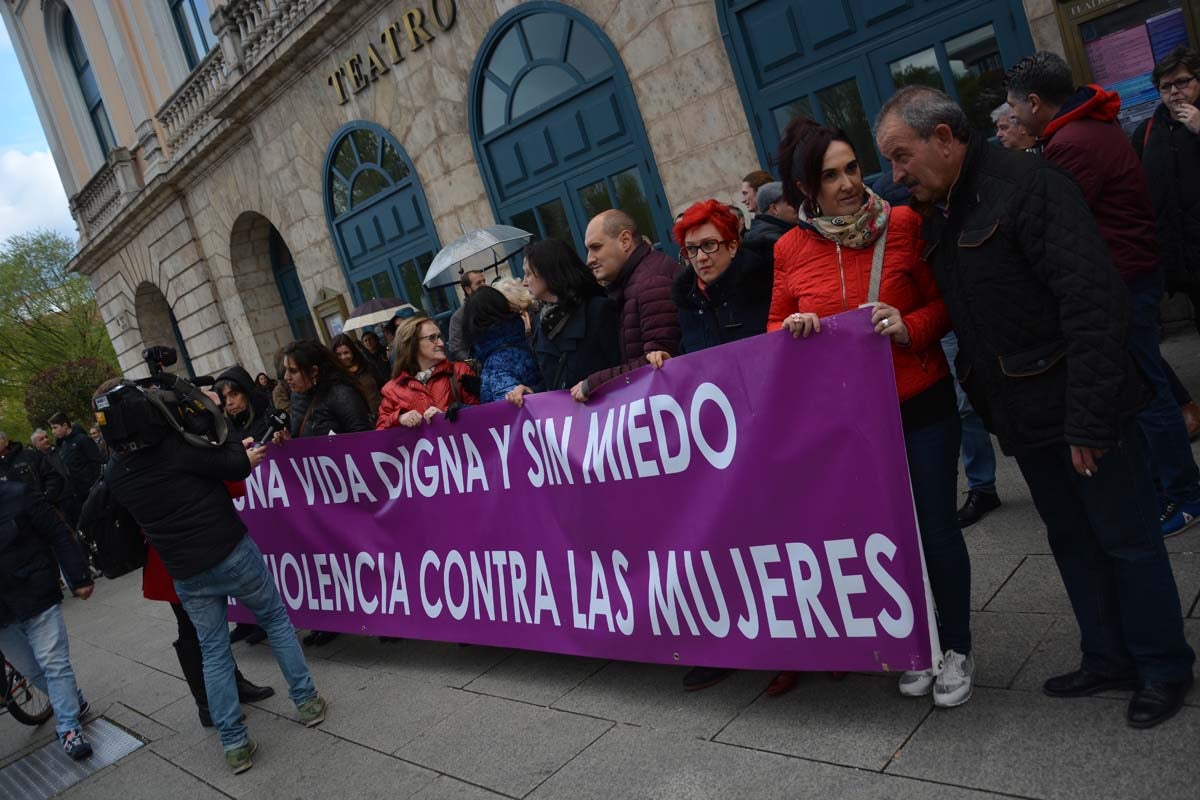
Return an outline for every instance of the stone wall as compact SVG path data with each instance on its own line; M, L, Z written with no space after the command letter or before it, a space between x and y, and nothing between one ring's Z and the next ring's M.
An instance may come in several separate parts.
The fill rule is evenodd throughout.
M1065 58L1066 54L1062 34L1055 11L1056 0L1023 0L1034 45L1037 50L1046 50L1059 54Z

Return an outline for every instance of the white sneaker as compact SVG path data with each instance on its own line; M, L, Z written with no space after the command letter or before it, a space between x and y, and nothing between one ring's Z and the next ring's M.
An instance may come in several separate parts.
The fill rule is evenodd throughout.
M943 708L955 707L966 703L972 695L975 666L973 655L964 656L951 649L945 652L943 670L937 678L933 689L934 705Z
M905 671L899 682L899 690L901 695L911 697L919 697L928 695L934 688L936 675L932 669L918 671Z

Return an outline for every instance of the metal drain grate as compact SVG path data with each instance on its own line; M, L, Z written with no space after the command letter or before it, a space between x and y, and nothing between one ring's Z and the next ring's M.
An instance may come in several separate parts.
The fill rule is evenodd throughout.
M58 741L54 741L0 770L0 800L43 800L58 794L142 747L143 742L101 717L85 725L85 733L93 748L93 755L81 762L76 762L66 755Z

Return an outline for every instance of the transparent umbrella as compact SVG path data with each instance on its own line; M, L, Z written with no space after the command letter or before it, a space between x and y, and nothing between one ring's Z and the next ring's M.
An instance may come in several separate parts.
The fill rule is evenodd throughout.
M425 276L424 285L428 288L452 284L466 271L493 269L517 252L533 238L533 234L519 228L503 225L493 225L468 232L445 247L436 255Z

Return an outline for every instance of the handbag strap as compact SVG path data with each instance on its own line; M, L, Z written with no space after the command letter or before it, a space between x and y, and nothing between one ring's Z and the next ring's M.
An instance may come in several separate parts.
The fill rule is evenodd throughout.
M885 246L888 231L886 227L876 241L873 253L868 295L868 303L878 303L881 280Z

